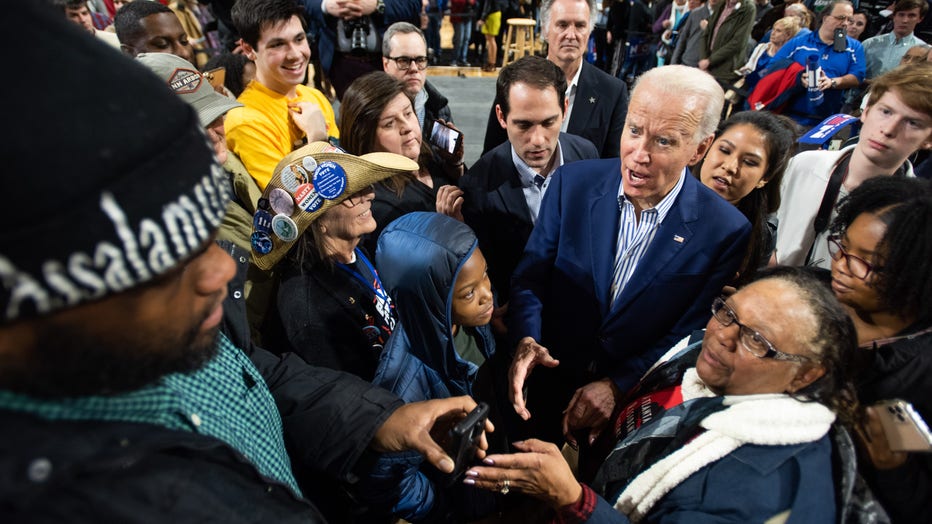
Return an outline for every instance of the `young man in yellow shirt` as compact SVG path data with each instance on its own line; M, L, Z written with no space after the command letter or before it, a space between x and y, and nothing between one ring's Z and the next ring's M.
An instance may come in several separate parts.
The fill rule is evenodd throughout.
M228 112L225 125L228 147L238 155L261 189L265 188L278 162L295 148L309 141L329 140L333 143L340 138L332 106L323 93L303 84L310 56L303 11L293 0L239 0L232 11L233 22L242 37L245 56L256 63L256 77L237 99L245 106Z

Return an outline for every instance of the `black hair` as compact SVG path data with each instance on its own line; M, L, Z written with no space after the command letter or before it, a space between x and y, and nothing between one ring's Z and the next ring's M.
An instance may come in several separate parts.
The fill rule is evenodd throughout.
M67 9L77 9L82 7L87 8L87 0L52 0L51 3L54 6L58 8L63 12Z
M245 88L243 81L244 68L249 61L243 54L235 54L225 51L210 58L203 68L204 72L221 67L225 68L224 86L237 98Z
M290 20L294 16L298 17L305 31L307 31L307 23L304 16L304 10L293 0L237 0L231 11L232 20L235 28L245 42L255 49L260 38L262 29L266 28L271 24Z
M826 284L817 274L817 269L805 267L778 266L758 271L753 283L768 279L776 279L793 286L802 302L801 306L807 307L811 313L815 322L813 336L807 343L807 350L819 356L819 363L825 371L824 375L809 385L792 394L800 400L820 402L835 412L839 421L850 427L857 419L857 396L853 385L851 363L857 350L857 334L852 320Z
M763 137L767 158L767 167L762 179L768 183L763 188L755 188L735 205L749 221L752 228L747 251L739 268L739 283L751 280L762 260L768 257L770 253L765 253L769 248L763 234L767 215L777 211L781 203L780 188L783 174L790 159L795 152L795 145L798 134L797 125L789 118L764 111L744 111L734 114L721 124L716 134L716 139L736 125L750 125L760 132ZM701 172L701 162L692 172L699 179Z
M877 247L877 251L883 255L882 269L876 272L874 286L881 306L903 317L913 318L921 325L932 324L932 225L932 184L924 179L890 176L878 176L864 182L854 190L840 203L837 216L831 227L831 231L836 234L843 233L860 214L869 213L876 215L887 227L885 232Z
M567 83L564 72L552 62L543 57L531 55L522 58L504 67L499 73L496 83L496 99L501 108L503 117L507 118L510 109L508 97L512 85L516 83L524 83L542 90L549 88L555 89L559 103L561 115L564 111L564 102Z
M175 14L167 7L158 2L146 1L135 1L124 5L115 15L113 24L120 43L128 46L137 41L145 35L145 31L142 26L141 20L150 16L161 13L168 13Z

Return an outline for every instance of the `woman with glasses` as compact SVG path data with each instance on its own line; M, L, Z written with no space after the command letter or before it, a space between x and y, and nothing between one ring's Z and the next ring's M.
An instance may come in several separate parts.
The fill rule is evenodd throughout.
M277 314L268 317L281 320L281 326L274 326L265 331L273 334L282 333L286 340L265 342L272 346L296 353L313 365L349 372L369 381L373 378L384 345L395 326L396 316L393 303L385 290L368 254L359 247L360 239L377 227L371 211L374 194L372 184L393 173L354 170L339 164L307 157L289 168L299 175L312 174L317 191L322 195L325 190L319 179L328 180L330 188L342 185L348 189L334 198L328 198L329 208L315 216L276 269L281 276L277 298ZM298 195L304 194L310 184L298 181L293 192L296 197L289 202L285 190L265 190L272 216L283 206L298 206ZM310 198L303 198L305 210L319 206ZM414 163L401 159L406 166Z
M832 289L855 324L859 346L854 362L858 395L863 405L869 406L881 400L897 398L911 402L925 421L932 422L932 189L926 180L901 177L878 177L860 184L842 204L833 226L834 235L828 239L831 258ZM862 441L870 459L859 461L865 478L895 522L924 522L932 512L932 454L892 452L872 410L868 409Z
M348 88L341 101L340 114L341 128L346 130L341 137L341 145L348 153L359 155L371 152L383 151L402 155L419 163L419 169L409 174L395 176L375 185L375 198L372 205L372 213L377 224L376 228L364 241L365 247L373 254L380 231L396 218L413 211L439 212L461 220L462 192L455 186L464 169L462 148L458 149L455 156L447 159L435 158L423 140L421 128L414 110L412 99L404 92L404 84L384 72L373 72L357 79Z
M502 492L520 491L547 502L561 522L763 522L788 512L791 521L836 523L836 481L833 477L831 426L836 420L851 421L853 397L844 366L855 346L854 326L832 295L807 269L786 267L762 271L758 278L728 298L715 299L702 341L677 345L658 361L619 405L614 425L600 436L606 457L588 486L579 483L555 445L533 440L515 443L518 454L488 456L482 465L466 472L466 483ZM846 507L849 501L843 493L837 493ZM581 469L582 480L590 477Z

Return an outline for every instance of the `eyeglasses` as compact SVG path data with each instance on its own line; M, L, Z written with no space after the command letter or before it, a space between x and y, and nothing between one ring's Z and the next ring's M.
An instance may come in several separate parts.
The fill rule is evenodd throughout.
M758 358L768 358L779 360L797 362L807 362L813 360L805 356L789 354L779 351L760 333L739 322L736 312L727 304L722 297L714 299L711 310L714 318L725 328L735 323L739 328L739 340L741 344L749 353Z
M366 197L369 193L374 191L374 186L370 185L354 193L341 202L345 206L351 208L356 206L364 202Z
M428 63L428 57L426 56L411 57L405 56L401 56L397 57L386 57L386 58L395 62L397 67L402 70L408 70L412 63L416 64L418 70L425 70Z
M853 276L864 281L869 276L871 272L878 272L882 271L883 267L873 265L861 258L847 252L841 244L838 236L830 236L828 239L828 247L829 253L832 259L837 261L843 256L849 271Z
M840 22L854 23L855 21L854 17L850 17L843 15L829 15L837 21Z

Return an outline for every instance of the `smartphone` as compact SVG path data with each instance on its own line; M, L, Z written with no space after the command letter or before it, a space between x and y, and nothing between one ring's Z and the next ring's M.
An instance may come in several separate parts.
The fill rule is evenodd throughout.
M225 67L220 67L218 68L212 69L203 73L210 83L212 87L216 90L224 86L225 78Z
M462 133L442 123L438 120L435 120L430 135L430 143L435 146L446 151L452 155L458 146L462 143L463 137Z
M932 436L926 423L910 403L899 399L883 400L874 405L879 416L886 437L892 451L901 451L932 452Z
M836 28L833 34L833 50L836 52L844 52L847 47L847 35L845 30L841 28Z
M454 461L454 470L447 481L452 484L474 463L476 454L490 409L488 404L480 402L468 415L451 429L449 435L449 446L447 450Z

